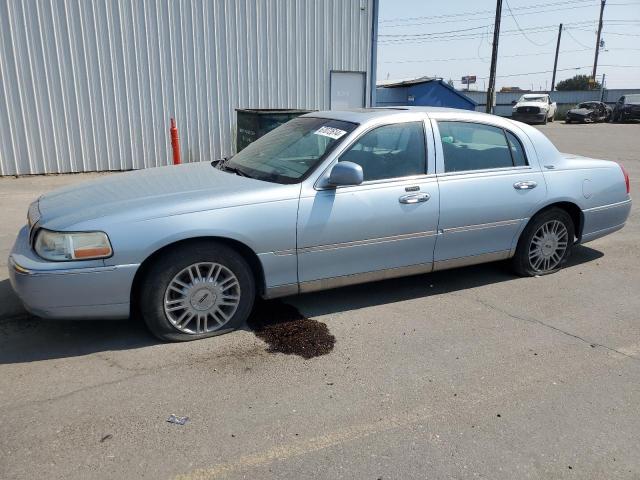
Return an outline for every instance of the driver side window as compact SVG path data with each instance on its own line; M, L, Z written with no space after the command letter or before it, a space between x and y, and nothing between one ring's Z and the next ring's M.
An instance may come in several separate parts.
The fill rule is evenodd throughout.
M339 161L349 161L360 165L363 169L364 181L389 179L422 174L426 174L426 152L424 127L422 122L409 122L378 127L368 132L358 139L341 157Z

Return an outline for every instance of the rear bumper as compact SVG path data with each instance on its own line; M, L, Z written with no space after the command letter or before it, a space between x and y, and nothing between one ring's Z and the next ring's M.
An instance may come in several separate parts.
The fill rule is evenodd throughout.
M138 265L94 266L83 268L65 268L65 263L46 262L35 255L29 247L26 228L22 228L9 258L8 264L10 283L27 310L34 315L45 318L68 319L121 319L129 316L131 286Z
M591 208L583 211L584 221L583 231L580 243L586 243L614 232L623 228L629 215L632 204L631 198L624 201L612 204Z

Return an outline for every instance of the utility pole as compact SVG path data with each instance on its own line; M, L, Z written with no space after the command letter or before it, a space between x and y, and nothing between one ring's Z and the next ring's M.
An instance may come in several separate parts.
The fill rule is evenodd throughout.
M489 82L489 86L487 90L486 113L493 113L493 100L495 97L495 84L496 70L498 51L498 43L499 39L502 5L502 0L497 0L494 28L493 43Z
M596 43L594 63L593 68L592 77L595 82L597 70L598 57L600 46L601 37L601 33L603 25L603 13L606 1L607 0L601 0L601 5L600 12L598 29L597 34L597 39Z
M603 72L602 77L601 87L600 96L600 101L603 102L604 102L604 91L605 79L605 75Z
M555 56L553 71L551 87L551 91L554 91L555 85L556 74L558 61L559 51L560 45L563 26L562 22L559 26Z

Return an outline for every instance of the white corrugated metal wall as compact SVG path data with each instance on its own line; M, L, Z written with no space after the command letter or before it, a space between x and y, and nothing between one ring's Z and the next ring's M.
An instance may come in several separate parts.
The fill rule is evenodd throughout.
M169 164L171 155L168 132L170 116L177 119L184 162L216 159L234 152L235 108L276 108L329 109L329 71L334 70L362 71L371 74L371 36L373 0L0 0L0 175L73 172L134 169Z

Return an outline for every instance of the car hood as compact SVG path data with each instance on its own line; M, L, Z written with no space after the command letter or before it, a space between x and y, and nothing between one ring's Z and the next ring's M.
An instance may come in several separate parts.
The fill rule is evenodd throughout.
M572 109L567 112L573 115L575 115L586 116L595 111L593 110L582 108L577 109Z
M539 102L518 102L520 103L516 103L515 107L541 107L539 108L547 107L548 109L548 104Z
M40 226L49 229L68 229L75 226L96 227L94 220L103 220L107 216L113 221L127 221L161 217L206 210L295 198L299 191L299 185L284 185L261 181L225 172L211 166L208 161L174 166L160 167L115 174L50 192L39 198Z

